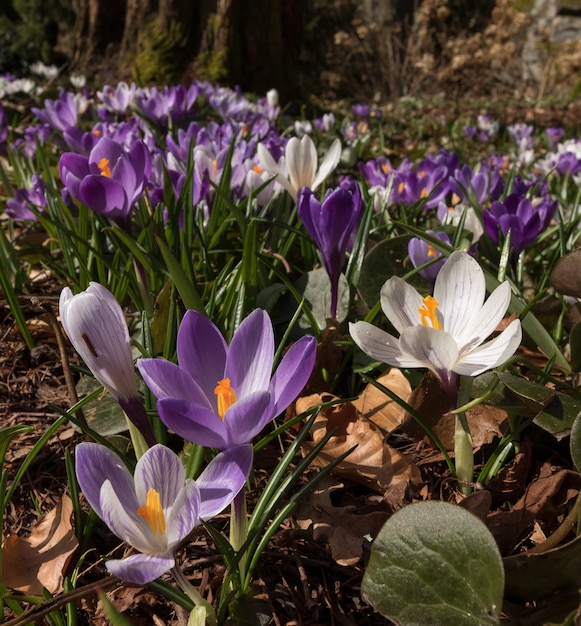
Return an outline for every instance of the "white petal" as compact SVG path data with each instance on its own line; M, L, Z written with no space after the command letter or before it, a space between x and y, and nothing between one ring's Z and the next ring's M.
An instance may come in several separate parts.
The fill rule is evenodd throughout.
M474 316L478 314L484 302L485 294L485 280L483 271L477 261L467 253L455 250L450 256L436 277L434 292L434 297L438 302L443 321L443 329L451 334L455 339L463 336L465 330L472 327Z
M422 296L418 293L416 289L407 283L401 277L394 276L384 283L380 294L382 308L386 316L400 334L405 328L421 324L419 310L422 306L423 302Z
M460 349L460 357L465 352L479 345L488 338L502 320L507 309L510 301L511 292L509 283L506 281L496 288L473 319L470 325L463 329L459 336L455 337Z
M341 141L337 138L333 142L324 158L314 179L311 186L311 191L317 189L321 184L336 168L339 162L342 151Z
M297 197L295 190L288 179L288 175L284 167L275 161L271 154L262 144L258 144L257 149L260 167L266 172L272 176L276 176L275 181L285 188L293 197Z
M350 323L349 328L351 336L356 344L360 347L362 351L377 360L399 367L424 367L425 365L409 355L403 352L399 344L399 340L386 332L366 322L361 321L354 323Z
M287 144L285 152L286 163L291 185L295 191L295 198L303 187L311 187L315 177L317 166L317 155L315 146L312 140L308 135L304 135L301 140L295 137L291 138Z
M188 479L173 503L171 507L166 513L166 533L168 545L168 550L173 551L190 533L199 522L200 500L200 491L196 483L192 479Z
M453 337L449 333L429 327L416 326L405 329L400 338L400 345L403 352L412 356L424 367L428 368L440 376L443 380L447 380L449 372L453 370L458 358L458 349Z
M520 320L514 320L500 335L491 341L484 344L462 357L452 370L459 374L475 376L483 372L496 367L507 361L515 352L520 344L522 337L522 332Z

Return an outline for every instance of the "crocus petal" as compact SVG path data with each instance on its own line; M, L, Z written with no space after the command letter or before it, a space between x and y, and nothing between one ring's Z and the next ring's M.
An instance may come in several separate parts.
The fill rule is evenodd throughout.
M161 507L165 509L171 506L175 501L185 482L185 470L181 461L175 453L165 446L158 444L146 451L136 464L134 476L135 491L138 502L146 502L148 490L153 488L161 495Z
M318 172L311 184L311 188L314 192L321 184L329 175L329 174L335 170L341 157L342 149L340 140L338 138L333 141L321 164Z
M126 192L121 183L117 181L103 176L92 175L87 177L80 182L79 190L82 202L94 211L100 214L113 218L126 218L129 209Z
M159 399L166 397L172 397L187 400L211 410L215 410L213 405L195 380L190 377L183 368L167 360L159 358L142 358L137 361L136 365L140 373L151 392Z
M126 400L138 396L128 330L121 307L109 291L97 283L91 283L88 289L74 296L68 287L61 292L59 310L63 327L72 344L97 379L117 400L122 399Z
M246 443L252 440L254 436L258 434L273 417L273 410L274 400L272 394L268 391L257 391L240 399L231 406L227 411L224 417L224 422L228 429L228 447L234 445Z
M89 156L89 164L94 174L101 174L101 163L105 161L111 170L117 162L123 158L127 159L127 156L121 145L109 137L103 137L94 147Z
M216 409L214 390L219 380L223 379L226 366L226 357L228 353L228 347L222 335L216 326L204 315L189 309L183 317L178 334L177 349L179 366L185 370L194 381L196 381L212 406Z
M271 387L274 397L274 406L273 415L279 415L298 396L305 386L312 372L316 357L316 339L310 337L303 337L291 346L282 359L271 381Z
M111 574L126 582L138 585L144 585L158 578L175 566L175 559L171 553L161 554L136 554L121 560L110 560L106 562L106 567Z
M400 345L403 352L413 357L440 376L443 380L447 380L449 372L452 371L458 359L458 347L453 337L445 331L423 326L416 326L405 329L400 337Z
M272 175L276 176L275 181L285 188L291 196L296 197L297 192L289 180L287 172L276 162L269 151L260 142L257 147L257 152L259 160L259 164L262 169Z
M249 474L252 465L253 455L252 445L246 444L232 447L217 455L208 465L196 481L201 494L200 518L204 520L210 519L222 511L233 499L243 486Z
M112 484L114 490L125 495L129 507L137 509L138 505L134 490L133 478L117 454L102 445L89 442L84 442L77 445L75 449L75 466L77 478L82 491L90 505L103 520L103 514L100 503L102 485L107 480Z
M274 352L274 334L271 321L267 313L260 309L256 309L241 323L233 336L227 358L224 377L230 379L231 385L239 398L256 391L268 389L272 372Z
M503 318L509 304L510 300L511 291L509 283L506 281L497 287L474 317L472 321L471 326L463 329L459 336L454 337L459 347L460 358L462 358L463 353L472 348L480 344L491 335Z
M296 198L299 191L305 186L312 188L312 182L315 178L317 167L317 155L316 148L310 136L304 135L300 140L295 137L291 138L288 142L285 149L285 160L291 184L294 190L293 196Z
M168 428L188 441L207 447L222 449L228 447L229 441L228 429L216 413L200 406L179 398L163 398L157 402L158 412L162 421Z
M200 503L201 495L199 487L196 481L188 479L182 487L171 507L166 512L166 534L168 545L168 549L173 551L192 531L199 522L200 518Z
M478 262L470 255L461 251L455 251L450 256L436 278L434 290L434 297L438 303L443 321L443 329L455 337L461 336L465 329L471 328L474 316L478 314L483 305L486 291L484 274Z
M416 289L407 283L401 277L394 276L385 282L380 293L381 306L386 316L400 334L405 328L420 324L421 320L419 310L423 305L423 299Z
M513 320L505 330L496 338L478 347L460 359L453 369L458 374L475 376L487 370L498 366L505 362L517 349L522 339L522 331L520 320Z
M354 323L350 323L349 328L351 336L357 345L368 355L377 360L399 367L425 367L424 363L416 358L402 351L398 339L378 328L366 322L361 321Z
M120 493L116 492L109 481L105 481L101 488L100 508L103 514L103 520L116 536L141 552L151 553L167 550L166 535L154 534L145 518L138 515L137 511L139 507L131 507L126 493ZM145 500L139 504L145 504Z

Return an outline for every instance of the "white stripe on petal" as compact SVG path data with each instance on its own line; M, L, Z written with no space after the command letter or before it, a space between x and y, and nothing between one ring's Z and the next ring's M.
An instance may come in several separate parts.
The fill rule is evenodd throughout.
M458 349L453 337L449 333L429 327L416 326L405 329L400 338L400 345L403 352L414 356L423 366L430 369L447 380L449 372L453 370L458 358Z
M424 367L425 365L409 354L403 352L399 344L399 340L386 332L366 322L361 321L354 323L350 323L349 328L351 336L357 345L368 355L377 360L399 367Z

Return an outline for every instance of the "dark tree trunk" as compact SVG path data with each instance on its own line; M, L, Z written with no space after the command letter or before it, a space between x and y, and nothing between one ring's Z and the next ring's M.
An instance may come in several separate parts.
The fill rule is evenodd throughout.
M101 59L110 54L112 46L118 46L122 38L125 20L126 0L78 0L76 10L75 40L74 62L81 67L89 67L97 59Z

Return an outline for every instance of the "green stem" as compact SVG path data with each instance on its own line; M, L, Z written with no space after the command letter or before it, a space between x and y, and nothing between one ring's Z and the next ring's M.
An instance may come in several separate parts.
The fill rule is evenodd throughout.
M473 444L469 426L465 412L456 414L455 427L454 443L456 478L457 478L459 491L465 495L471 494L472 486L474 475L474 463ZM463 405L467 403L472 385L473 379L469 376L462 376L460 379L460 385L458 393L458 404Z
M230 542L235 551L239 551L244 544L248 536L248 520L245 493L244 487L235 497L231 505L230 538ZM245 573L247 565L247 555L242 553L238 564L240 576L238 580L243 581L245 577Z
M217 621L215 611L211 604L204 599L188 580L180 568L177 565L172 568L171 572L174 578L182 590L192 601L197 607L191 612L190 620L193 625L200 626L204 624L208 624L208 626L217 626Z

